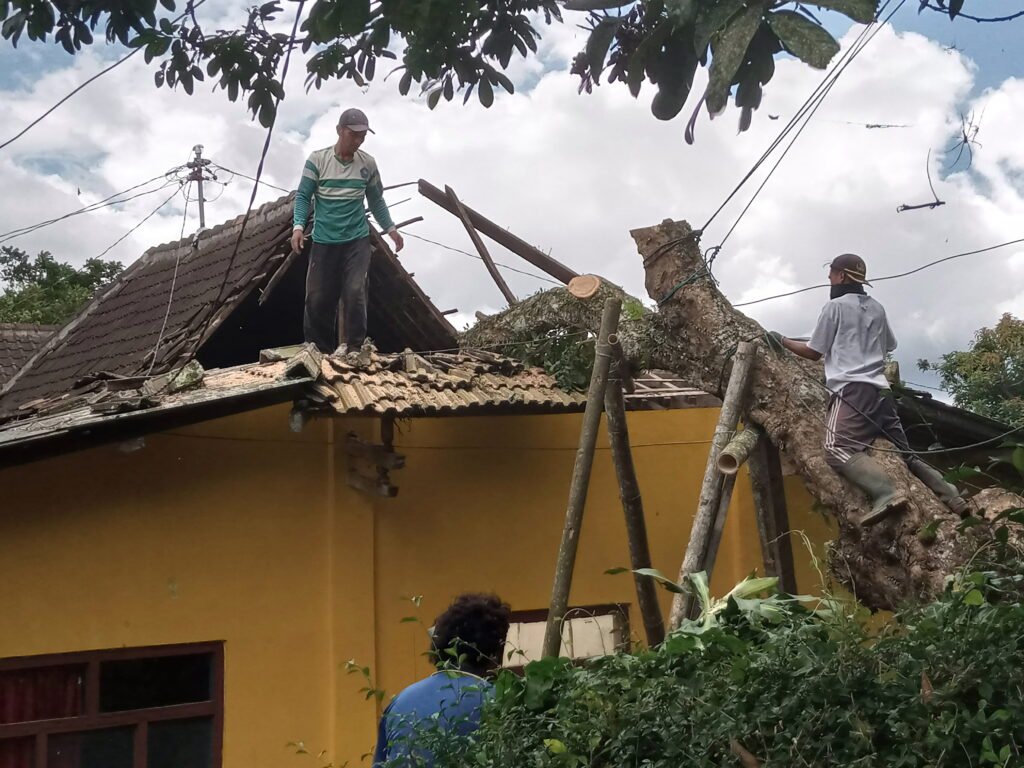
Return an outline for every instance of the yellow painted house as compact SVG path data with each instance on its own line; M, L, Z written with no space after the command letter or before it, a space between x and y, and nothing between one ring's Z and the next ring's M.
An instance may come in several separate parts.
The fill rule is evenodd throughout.
M371 333L382 349L353 360L319 359L305 350L259 356L259 349L295 340L295 298L304 265L286 256L288 200L261 209L249 238L260 237L239 263L226 261L238 221L203 234L197 248L181 242L153 250L55 337L4 386L0 406L11 418L0 430L0 768L188 768L353 765L372 750L381 703L360 690L368 684L347 662L369 669L372 685L390 694L429 672L425 628L459 591L495 591L515 610L514 641L526 655L535 653L537 626L547 606L581 420L582 397L559 389L550 376L493 354L454 351L450 326L384 249L375 255L376 296L410 295L399 317L371 317ZM683 555L718 409L707 397L648 396L663 408L647 409L634 399L628 418L655 568L674 574ZM629 563L624 521L604 433L600 434L570 602L576 622L563 651L584 657L643 639L632 578L604 572ZM739 482L712 582L720 593L762 564L748 485ZM790 524L821 543L829 532L798 481L787 477ZM185 366L192 379L139 377L155 360L164 371L194 357L206 367ZM810 592L819 581L801 544L795 544L798 587ZM168 330L160 333L168 271L177 263L180 273ZM232 275L227 297L215 290L225 269Z

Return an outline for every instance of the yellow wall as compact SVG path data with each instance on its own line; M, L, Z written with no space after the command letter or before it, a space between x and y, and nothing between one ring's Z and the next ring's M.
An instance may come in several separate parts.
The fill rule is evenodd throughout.
M391 474L400 491L397 499L372 499L347 487L343 437L348 430L373 438L378 427L373 419L315 420L300 435L289 432L286 405L149 436L143 449L128 454L111 445L0 472L0 657L125 646L216 640L226 641L224 767L291 764L314 767L307 758L289 756L285 743L297 740L353 766L373 745L377 708L358 691L363 682L343 668L349 658L372 669L375 684L390 694L428 672L423 626L401 621L416 614L426 626L460 590L495 590L517 610L543 608L547 604L580 423L580 415L426 418L399 423L395 447L408 458L406 468ZM678 569L695 506L717 409L629 413L631 436L646 511L654 565L670 576ZM630 563L614 474L602 431L587 506L570 604L636 603L631 576L605 576L604 570ZM747 485L740 477L711 587L719 594L760 565L760 552ZM827 530L797 481L788 482L794 528L805 526L818 542ZM801 586L818 583L800 544L794 543ZM635 607L629 614L634 637L643 634Z

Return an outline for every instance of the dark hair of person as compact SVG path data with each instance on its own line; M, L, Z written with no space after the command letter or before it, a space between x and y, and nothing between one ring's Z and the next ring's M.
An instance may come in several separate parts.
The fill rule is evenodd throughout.
M459 595L435 621L432 639L433 645L431 653L434 663L440 667L453 667L480 674L500 665L503 647L510 625L511 608L494 594L468 593Z

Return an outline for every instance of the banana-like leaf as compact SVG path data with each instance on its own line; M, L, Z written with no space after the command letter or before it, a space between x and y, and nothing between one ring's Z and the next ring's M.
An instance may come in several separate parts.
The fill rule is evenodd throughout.
M705 98L709 113L713 115L722 111L727 103L731 84L739 68L746 58L748 48L763 20L765 9L765 2L752 2L745 9L712 38L712 59L709 71L709 81L705 94Z
M603 70L606 58L616 32L624 19L615 17L608 17L600 20L589 36L586 47L587 61L593 81L599 84L601 71Z
M809 4L830 10L835 10L860 23L866 24L871 22L876 18L878 4L878 0L810 0Z
M792 11L777 11L768 15L768 22L788 52L815 68L824 69L840 50L840 45L823 27L800 14Z

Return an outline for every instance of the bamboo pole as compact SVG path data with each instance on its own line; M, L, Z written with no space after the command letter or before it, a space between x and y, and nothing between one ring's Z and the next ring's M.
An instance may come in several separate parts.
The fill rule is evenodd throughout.
M605 301L595 353L595 357L569 494L564 528L556 564L549 610L543 645L543 656L557 656L560 650L562 621L566 612L591 471L610 365L618 343L616 335L621 307L621 298L609 298Z
M517 303L517 299L498 270L481 238L470 219L468 214L455 192L450 186L445 186L445 192L456 212L457 217L461 220L487 270L503 295L510 307Z
M760 428L748 423L742 432L738 433L722 450L717 463L718 468L721 473L727 475L735 475L739 470L740 466L748 460L763 432Z
M614 362L605 395L605 407L611 454L619 486L619 492L625 519L632 569L651 568L651 559L642 500L631 451L625 408L619 361ZM638 605L644 626L648 647L655 647L663 641L665 633L664 623L657 597L654 581L649 578L634 574Z
M732 368L709 453L697 510L694 517L688 544L679 573L678 583L683 583L687 575L701 570L705 559L714 516L719 504L721 484L717 463L721 451L732 437L737 427L750 376L756 356L756 348L750 342L740 341L737 347ZM688 613L692 601L691 594L674 594L669 625L671 630L677 628Z

